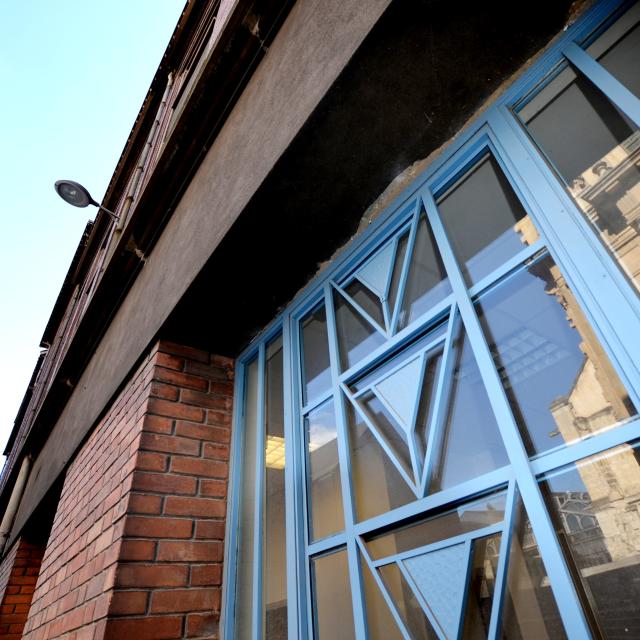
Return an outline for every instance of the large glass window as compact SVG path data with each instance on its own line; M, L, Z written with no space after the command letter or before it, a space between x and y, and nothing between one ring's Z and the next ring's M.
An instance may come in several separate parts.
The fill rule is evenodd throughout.
M571 66L564 69L519 111L519 116L536 142L547 156L586 219L591 224L606 247L616 259L631 283L640 290L640 134L637 124L616 106L615 102L578 70ZM608 49L600 55L600 63L640 98L640 77L637 64L640 47L640 12L637 7L590 47L590 53L597 55L608 44Z
M228 555L235 586L227 592L227 637L252 639L317 638L538 640L640 637L637 609L640 559L639 474L640 317L632 307L640 271L637 123L621 107L618 82L639 93L640 8L635 7L618 21L591 21L570 28L523 81L521 92L507 91L474 128L439 159L398 207L383 215L354 249L347 248L253 345L242 355L234 443L233 533ZM570 211L565 188L583 213ZM617 277L618 264L628 277Z

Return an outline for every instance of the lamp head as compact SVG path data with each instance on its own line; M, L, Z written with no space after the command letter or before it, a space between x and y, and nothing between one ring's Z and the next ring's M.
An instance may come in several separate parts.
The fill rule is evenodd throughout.
M89 205L100 206L93 199L87 189L80 184L70 180L60 180L55 182L54 188L60 197L68 203L77 207L86 207Z

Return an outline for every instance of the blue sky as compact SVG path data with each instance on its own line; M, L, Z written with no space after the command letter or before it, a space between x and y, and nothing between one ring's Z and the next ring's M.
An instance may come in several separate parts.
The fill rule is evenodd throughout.
M78 209L64 203L54 192L53 183L62 177L83 183L97 201L101 200L134 121L186 0L115 0L91 2L76 0L24 0L0 3L0 75L2 82L0 109L0 373L0 447L4 447L38 355L40 339L87 220L95 216L95 208Z

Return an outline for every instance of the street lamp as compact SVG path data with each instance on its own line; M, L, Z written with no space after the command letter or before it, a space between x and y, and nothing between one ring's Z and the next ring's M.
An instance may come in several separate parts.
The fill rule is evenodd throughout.
M119 219L118 215L102 206L93 199L86 188L77 182L69 180L60 180L55 182L54 188L60 197L68 203L74 206L83 208L89 205L95 206L104 211L115 220Z

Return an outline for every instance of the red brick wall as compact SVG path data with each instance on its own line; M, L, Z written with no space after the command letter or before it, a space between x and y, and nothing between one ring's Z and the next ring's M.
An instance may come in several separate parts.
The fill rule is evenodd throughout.
M28 615L44 551L43 547L27 543L24 539L18 539L3 560L0 566L0 638L7 640L15 640L22 638L22 634Z
M232 393L232 361L196 350L162 342L149 354L98 425L68 470L24 635L29 640L51 639L82 640L216 638L219 617Z

